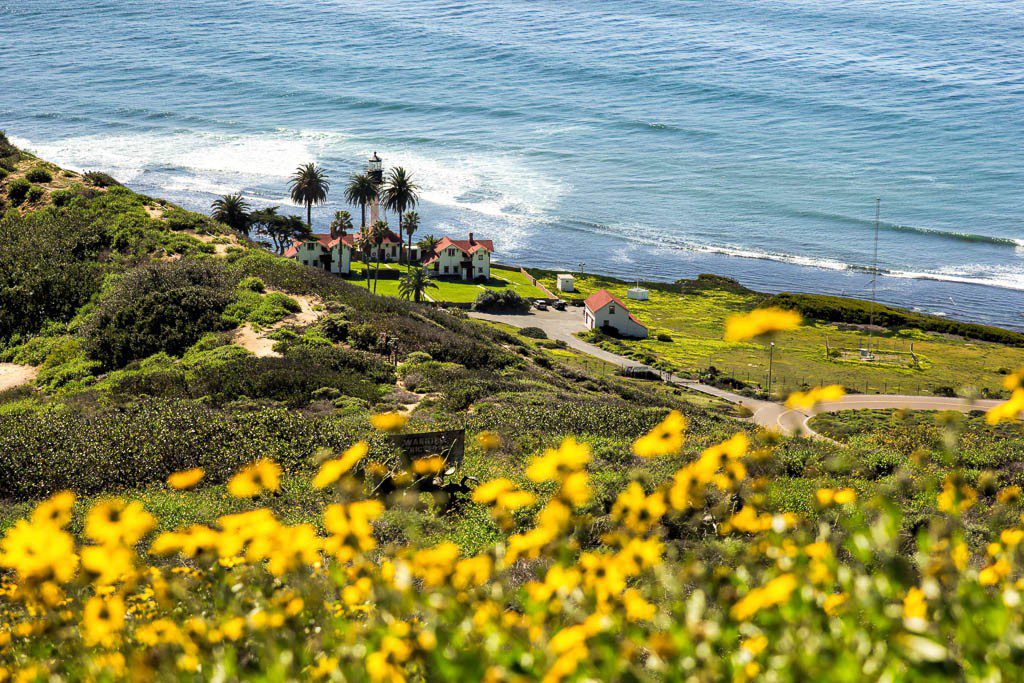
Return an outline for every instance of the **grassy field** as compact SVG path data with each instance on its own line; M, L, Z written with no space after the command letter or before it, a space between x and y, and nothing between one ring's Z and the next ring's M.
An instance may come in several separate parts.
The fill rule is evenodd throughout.
M543 291L532 284L528 278L520 272L494 268L489 283L485 284L444 280L434 280L439 288L427 290L426 294L431 300L452 303L472 303L480 293L486 289L502 291L510 288L524 298L531 299L548 297ZM381 264L381 278L377 284L377 295L399 297L397 279L384 279L386 270L401 271L406 267L398 264ZM351 270L361 278L366 266L360 262L352 262ZM355 283L365 285L365 282L358 281ZM370 269L372 281L372 266ZM371 280L371 290L373 285Z
M928 393L943 387L1000 392L1004 372L1024 365L1024 349L911 329L885 332L873 336L880 353L898 352L898 360L868 364L857 359L856 349L868 343L867 333L859 329L844 329L835 324L808 322L802 329L775 338L774 367L774 395L783 395L804 385L841 384L857 392L904 393ZM631 312L651 330L650 338L640 341L602 340L606 348L680 372L699 372L713 365L724 374L752 384L766 385L770 350L762 343L726 343L721 336L726 317L756 308L763 295L733 287L692 288L693 292L682 294L679 287L667 286L650 290L650 301L628 301ZM626 302L627 283L591 275L576 276L577 297L584 297L604 287ZM828 358L826 344L832 349L843 348L853 350L846 358ZM550 288L555 288L554 274L545 273L539 280ZM911 349L917 357L916 367L910 357Z

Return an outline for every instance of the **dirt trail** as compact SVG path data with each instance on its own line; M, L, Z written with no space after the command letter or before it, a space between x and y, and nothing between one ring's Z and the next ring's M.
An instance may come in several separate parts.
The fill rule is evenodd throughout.
M242 247L236 235L232 234L216 235L211 235L199 233L191 230L182 231L202 242L213 245L216 255L221 256L227 254L228 250L233 247Z
M0 391L4 391L30 382L37 376L37 369L31 366L4 363L0 363Z
M287 294L300 305L301 310L268 327L256 330L251 323L247 323L236 330L231 342L248 350L258 357L281 356L273 348L275 341L267 337L273 331L287 325L307 326L316 322L324 315L324 311L314 310L320 303L319 298L311 296Z

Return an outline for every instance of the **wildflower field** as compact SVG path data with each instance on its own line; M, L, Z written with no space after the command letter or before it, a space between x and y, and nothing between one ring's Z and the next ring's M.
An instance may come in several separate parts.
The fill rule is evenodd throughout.
M203 523L157 533L158 520L138 502L106 497L88 507L80 533L68 532L77 498L69 491L54 494L9 528L0 543L0 565L6 572L0 595L0 678L24 681L59 679L307 679L387 681L465 679L500 680L930 680L934 679L1015 680L1024 644L1020 604L1021 488L973 485L955 468L938 477L928 475L923 453L902 468L897 485L935 500L935 511L906 532L899 507L881 496L866 501L852 488L821 488L812 493L813 514L774 513L765 509L766 468L775 456L777 436L739 433L706 448L659 484L629 481L600 516L587 513L593 492L592 447L571 437L531 458L520 482L501 476L477 484L468 497L503 532L496 541L467 553L451 540L430 544L380 539L376 523L388 511L414 511L440 502L422 486L447 465L440 456L398 460L389 467L368 457L372 446L361 440L338 452L323 452L310 484L329 498L315 523L286 523L260 502L281 490L282 466L268 458L255 459L231 476L225 488L234 499L253 501L252 508ZM652 429L632 442L632 457L655 462L679 456L687 439L687 419L672 410ZM1024 393L1019 372L1005 380L1012 398L986 415L990 425L1016 420ZM202 485L207 473L199 467L170 474L165 486L182 492ZM374 415L369 422L377 432L401 432L408 418L395 412ZM795 325L784 317L758 311L757 334ZM503 435L485 430L476 436L483 452L499 450ZM798 403L834 396L836 388L793 397Z

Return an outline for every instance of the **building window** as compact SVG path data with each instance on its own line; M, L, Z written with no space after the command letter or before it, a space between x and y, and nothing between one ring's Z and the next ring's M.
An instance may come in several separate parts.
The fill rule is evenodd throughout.
M609 306L609 313L610 315L614 315L615 313L615 307L613 306Z
M443 273L448 274L449 272L449 268L447 265L443 267Z

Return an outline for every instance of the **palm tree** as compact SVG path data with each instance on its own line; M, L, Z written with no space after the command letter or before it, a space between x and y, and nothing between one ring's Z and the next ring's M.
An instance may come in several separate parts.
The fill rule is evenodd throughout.
M312 231L311 216L311 206L325 204L330 185L328 177L321 167L311 162L297 168L290 180L290 197L294 201L307 207L307 225Z
M406 299L412 298L415 302L419 303L425 291L430 288L438 288L438 284L429 278L425 270L422 267L410 268L401 278L398 289L400 296Z
M211 205L213 219L227 225L234 230L243 234L248 238L250 226L250 216L249 212L250 206L243 198L241 194L229 194L221 197L214 201Z
M364 265L363 273L366 280L366 286L368 290L370 289L369 276L369 266L370 254L372 250L372 243L367 233L364 231L357 234L354 241L354 249L359 255Z
M361 211L361 230L365 230L366 226L366 207L372 202L377 200L378 192L377 187L367 174L353 174L350 178L345 191L345 197L347 202L351 205L360 207Z
M351 217L348 211L341 210L336 212L330 226L330 234L333 239L341 237L343 238L347 233L351 231L353 227Z
M408 249L407 253L411 265L412 245L413 234L417 231L419 225L420 217L418 213L414 211L409 211L402 216L400 227L408 236Z
M400 223L405 210L414 208L419 200L419 187L413 182L411 174L407 173L405 169L401 167L390 169L382 194L383 203L385 210L394 210L399 217Z
M439 239L433 235L427 235L418 242L421 252L423 255L433 254L438 243L439 243Z
M383 221L378 221L370 228L369 235L369 239L375 250L374 286L373 290L376 295L377 285L381 258L382 245L389 231L387 223Z

